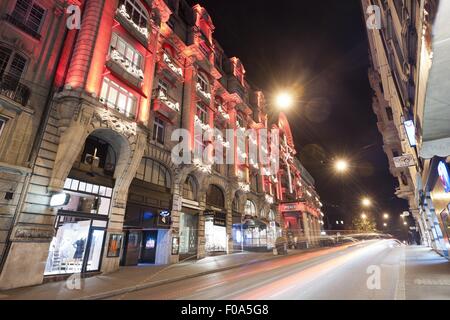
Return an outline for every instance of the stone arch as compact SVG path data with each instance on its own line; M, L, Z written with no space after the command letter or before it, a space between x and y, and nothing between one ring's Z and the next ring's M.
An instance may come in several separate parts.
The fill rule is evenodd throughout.
M144 151L143 157L151 159L159 163L164 166L168 170L171 177L171 189L174 189L178 183L177 175L177 171L179 170L178 166L173 163L171 159L171 153L160 148L150 145Z
M206 192L208 189L209 185L215 185L219 187L222 191L224 195L225 199L225 209L230 209L231 211L232 199L231 194L228 182L222 178L219 177L214 175L206 176L204 174L205 178L205 179L202 185L204 187L200 189L200 194L204 195L205 202L206 200Z

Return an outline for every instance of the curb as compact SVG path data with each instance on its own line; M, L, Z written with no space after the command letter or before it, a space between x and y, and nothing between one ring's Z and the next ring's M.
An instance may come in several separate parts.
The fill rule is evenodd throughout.
M130 287L112 290L110 291L83 297L79 298L75 298L71 300L99 300L124 294L142 290L163 285L171 283L194 278L225 271L241 267L246 265L250 265L275 259L283 257L299 255L305 253L305 251L301 251L293 254L272 256L267 258L246 263L237 264L230 266L202 272L184 276L146 283Z

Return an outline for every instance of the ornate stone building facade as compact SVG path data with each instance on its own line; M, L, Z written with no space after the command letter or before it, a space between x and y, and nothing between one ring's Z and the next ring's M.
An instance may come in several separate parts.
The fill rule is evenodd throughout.
M114 271L123 266L145 263L167 264L189 259L244 250L269 250L282 233L284 219L279 209L281 202L307 203L299 210L309 211L307 240L313 246L319 230L319 200L310 182L308 200L303 201L300 189L304 176L299 163L291 158L288 163L294 184L300 185L285 198L286 188L281 182L282 175L264 176L258 163L248 157L249 144L261 145L260 136L246 142L244 151L225 139L225 129L241 130L269 128L264 94L248 83L244 66L237 57L228 58L213 36L214 25L206 9L198 5L191 7L181 0L88 0L72 3L80 8L81 29L68 29L64 27L70 14L60 1L38 1L46 7L39 7L36 1L10 0L2 13L15 17L0 22L13 31L1 34L0 71L16 72L16 55L4 55L3 40L16 50L23 42L23 56L29 59L24 72L10 88L2 74L0 101L0 148L2 185L0 192L6 196L0 212L1 289L32 285L77 274L95 274ZM195 160L191 163L175 164L171 155L180 141L176 130L181 128L191 133L187 143L189 155L203 150L211 143L197 136L196 129L216 128L223 133L221 142L225 148L234 146L237 155L246 160L225 164L207 164ZM288 135L289 151L294 149L287 118L280 116L283 123L274 125ZM23 37L34 37L29 49ZM28 81L30 87L26 91L22 81ZM17 33L17 40L7 38ZM13 180L14 190L8 190ZM12 13L27 12L22 16Z
M449 53L448 47L442 46L442 40L448 38L447 26L444 21L449 15L449 7L447 2L430 0L414 1L403 0L373 1L362 0L362 6L366 14L371 64L369 79L374 92L373 107L378 119L378 128L383 137L385 152L389 159L390 171L398 180L397 196L408 201L411 213L416 223L416 227L411 227L412 231L419 230L423 243L448 256L449 236L448 191L442 185L447 183L449 150L448 135L448 124L436 119L445 119L449 109L442 104L448 98L443 89L448 81L448 76L444 76L445 68L442 59ZM443 183L436 182L440 179Z

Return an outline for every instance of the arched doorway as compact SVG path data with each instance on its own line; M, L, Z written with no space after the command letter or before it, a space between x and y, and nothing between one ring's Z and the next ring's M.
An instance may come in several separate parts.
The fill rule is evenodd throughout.
M228 244L226 226L225 194L217 185L209 185L206 195L206 209L204 213L205 217L205 250L207 254L222 254L228 252Z
M172 178L168 168L159 162L151 158L143 157L135 176L130 186L129 191L124 223L125 239L125 249L121 261L122 265L155 264L168 264L170 257L170 234L172 193L171 195Z
M58 195L63 205L59 206L55 223L56 231L49 248L49 252L44 273L45 276L65 275L76 273L90 273L100 271L102 262L105 238L108 225L115 182L114 177L116 167L123 158L124 151L128 145L126 140L121 136L113 131L100 129L95 131L87 137L83 148L73 164L63 187L63 191Z

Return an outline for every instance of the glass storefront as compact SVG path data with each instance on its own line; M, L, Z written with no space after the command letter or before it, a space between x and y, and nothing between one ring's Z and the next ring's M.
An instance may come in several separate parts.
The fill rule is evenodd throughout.
M205 250L210 253L215 252L227 252L227 235L226 231L225 220L223 220L213 216L207 216L205 219Z
M95 271L99 271L100 267L104 241L105 237L112 192L112 188L96 185L73 179L67 178L65 184L64 192L70 196L67 204L59 209L55 225L56 230L56 234L51 242L44 275L68 274Z
M180 233L180 237L179 254L184 255L195 256L197 253L198 226L198 216L199 215L185 212L180 212L180 228L179 226Z

